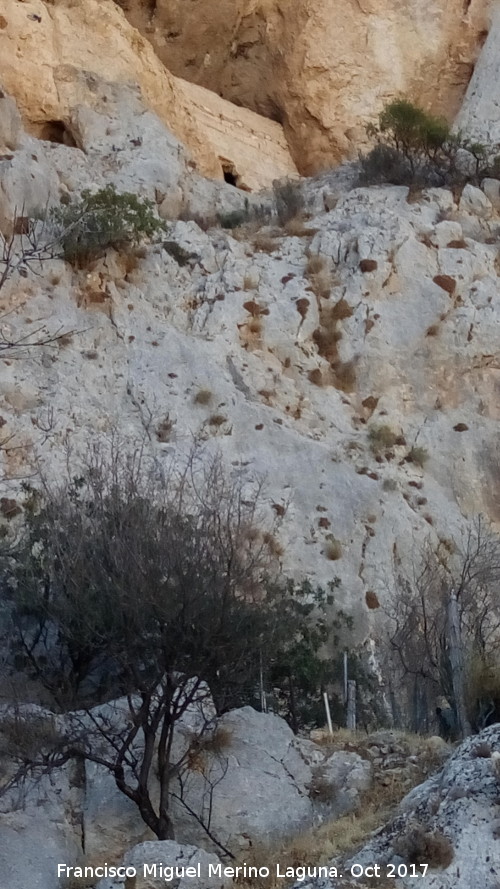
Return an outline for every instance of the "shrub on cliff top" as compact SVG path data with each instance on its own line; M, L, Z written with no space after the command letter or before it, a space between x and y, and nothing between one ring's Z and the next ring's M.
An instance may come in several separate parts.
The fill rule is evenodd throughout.
M467 140L459 133L453 133L445 119L431 114L404 98L399 98L387 104L380 113L377 124L368 124L367 135L376 140L376 144L368 154L361 157L360 184L375 184L384 182L422 186L443 186L462 185L468 182L479 183L484 176L498 175L499 163L498 146L489 146Z

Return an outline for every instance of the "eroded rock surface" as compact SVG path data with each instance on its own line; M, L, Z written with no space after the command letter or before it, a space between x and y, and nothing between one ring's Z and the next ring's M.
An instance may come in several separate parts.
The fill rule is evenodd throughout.
M230 100L283 123L293 156L302 174L313 173L349 155L356 156L365 136L365 124L375 117L386 100L403 93L451 119L458 110L489 25L490 0L425 0L407 0L401 4L388 0L299 0L292 4L287 0L201 0L157 2L153 8L143 0L126 0L126 15L143 33L167 67L177 75L207 87Z
M110 0L84 0L75 4L68 0L60 0L56 3L31 0L19 4L16 0L6 0L2 7L3 24L0 30L0 83L17 101L24 119L33 133L57 143L71 140L70 117L82 106L92 109L99 100L97 83L101 79L121 83L139 83L145 103L188 148L200 173L220 179L233 170L241 185L251 189L269 186L274 178L297 174L280 125L245 109L240 110L218 96L179 80L166 70L148 41L128 23L119 7ZM121 128L121 138L133 136ZM140 135L146 140L147 131Z

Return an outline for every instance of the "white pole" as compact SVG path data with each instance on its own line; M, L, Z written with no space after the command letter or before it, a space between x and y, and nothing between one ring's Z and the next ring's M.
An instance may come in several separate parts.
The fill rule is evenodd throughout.
M267 702L266 695L264 687L263 674L262 651L260 653L260 690L261 706L261 710L263 713L267 713Z
M347 650L344 650L343 665L344 663L344 706L347 702L348 690L348 655Z
M356 681L352 680L348 680L347 707L347 728L352 731L356 731Z
M332 725L330 709L329 704L328 697L326 692L324 692L323 695L325 709L328 728L329 730L330 736L333 736L333 729Z

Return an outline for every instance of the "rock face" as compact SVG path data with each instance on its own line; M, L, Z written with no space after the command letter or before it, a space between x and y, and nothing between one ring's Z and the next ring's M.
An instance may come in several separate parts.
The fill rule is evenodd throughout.
M82 820L81 816L83 797L81 782L81 769L75 764L69 763L65 767L35 778L29 777L0 796L0 868L3 884L11 889L25 889L28 885L36 889L54 889L58 886L57 873L57 862L63 862L70 866L79 865L82 857ZM5 750L5 737L2 731L3 719L12 719L12 711L3 705L0 709L0 784L14 771ZM29 715L42 718L49 714L41 708L28 707ZM22 711L16 710L17 719Z
M196 88L173 77L160 62L151 46L126 20L117 5L110 0L84 0L76 4L66 0L54 4L33 0L20 4L14 0L7 0L2 9L4 23L0 29L0 82L17 101L24 119L33 133L56 142L72 140L68 127L70 118L79 106L93 107L96 100L94 84L96 77L120 83L138 82L145 102L189 149L200 173L222 180L225 174L233 172L237 184L252 189L269 186L274 178L296 175L296 169L288 151L281 126L247 110L241 110L215 95Z
M123 880L109 880L105 878L98 883L96 889L128 889L132 884L134 889L160 889L167 884L175 889L220 889L232 885L232 881L223 875L222 865L217 856L190 845L181 845L172 841L145 842L135 846L123 858L123 867L136 869L137 875Z
M456 128L472 139L491 144L498 144L500 140L500 122L498 112L498 106L500 99L500 65L498 49L500 38L500 10L497 4L494 4L491 11L491 23L488 36L479 58L469 85L461 108L455 123Z
M160 215L165 218L175 217L184 212L211 216L243 209L246 200L253 201L243 191L226 184L205 179L193 170L188 151L143 103L138 86L107 82L93 75L73 72L82 94L91 94L91 103L78 105L67 111L65 129L73 144L71 148L48 141L28 137L23 131L15 104L9 96L0 100L1 131L12 150L0 162L0 231L9 231L15 211L26 214L43 213L62 198L89 186L100 187L110 184L123 191L139 191L150 200L157 204ZM103 156L110 161L106 169L101 165Z
M490 0L425 0L408 0L402 4L387 0L299 0L291 5L287 0L193 0L188 5L180 0L159 0L153 8L143 0L126 0L126 15L145 35L167 67L177 75L210 88L226 98L283 123L291 151L302 174L309 174L349 155L356 156L364 135L365 124L376 116L386 100L404 92L451 119L458 109L487 30Z
M87 270L77 271L57 258L43 266L41 275L14 279L2 290L5 335L18 339L41 323L50 331L75 331L67 341L23 352L21 360L0 364L0 408L5 434L16 446L2 451L2 495L12 497L37 456L50 474L62 472L65 463L64 436L70 435L76 451L85 449L90 430L105 437L113 427L129 441L145 435L152 452L164 463L189 451L193 435L210 453L219 450L228 468L265 475L268 520L280 511L273 539L273 556L285 573L323 584L340 577L337 601L350 609L361 639L368 633L391 586L395 558L412 558L428 537L435 546L454 537L460 541L467 520L481 512L498 524L497 341L499 328L497 238L500 227L498 212L482 190L468 188L458 204L447 190L431 189L410 203L405 187L341 188L334 210L321 209L325 180L308 184L319 211L297 234L269 227L241 242L217 227L205 232L193 221L172 223L166 240L133 257L110 251ZM77 111L69 121L84 149L27 139L1 163L6 211L36 186L38 206L109 182L159 201L201 201L228 209L245 196L240 190L194 178L178 144L155 117L127 97L124 110L116 88L99 87L97 108ZM370 429L388 425L401 443L382 453L374 451ZM406 459L413 445L424 448L429 456L424 467ZM140 146L131 143L129 134L140 120L148 136ZM171 423L168 440L154 432L167 415ZM204 406L195 399L199 389L209 390L209 400ZM186 262L178 263L172 243L186 252ZM53 433L43 434L49 412L53 418Z
M220 717L216 726L228 738L219 756L206 759L203 767L193 769L185 780L184 797L187 804L206 822L209 806L211 810L210 829L220 842L234 850L292 835L312 824L313 809L308 789L313 774L295 746L293 732L282 719L271 714L258 713L250 707L245 707ZM182 804L176 803L173 810L178 835L188 842L206 845L207 835Z

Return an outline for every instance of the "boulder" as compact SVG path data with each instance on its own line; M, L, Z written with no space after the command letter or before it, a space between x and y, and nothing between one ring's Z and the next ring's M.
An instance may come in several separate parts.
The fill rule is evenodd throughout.
M483 219L489 218L492 214L492 204L484 191L468 183L463 189L459 204L459 211L467 213Z
M100 879L96 889L139 889L162 889L166 884L174 889L221 889L232 884L232 880L224 874L224 867L217 856L191 845L181 845L173 841L142 842L127 852L123 859L122 866L136 871L136 876L130 876L124 880L108 878Z
M184 800L200 819L206 819L210 808L210 830L219 842L233 850L295 834L312 823L312 807L307 788L312 776L311 771L295 747L293 733L284 720L275 715L259 713L249 706L225 714L218 720L217 731L223 732L224 744L217 755L207 756L184 778ZM208 840L204 830L179 801L175 801L173 807L177 834L184 841L206 845Z
M335 752L314 770L313 778L310 786L311 798L323 818L337 818L357 808L360 800L360 794L370 788L372 780L372 765L356 753L348 751L340 750Z

